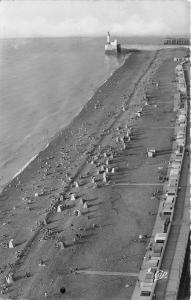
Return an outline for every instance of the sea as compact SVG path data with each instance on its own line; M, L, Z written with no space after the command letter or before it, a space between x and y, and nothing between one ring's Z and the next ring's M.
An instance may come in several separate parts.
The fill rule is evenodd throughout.
M113 72L123 64L127 56L123 55L118 57L105 55L104 51L105 37L97 38L83 37L72 37L68 38L34 38L0 39L0 191L15 176L42 150L47 146L49 142L53 139L57 132L66 127L71 121L82 109L87 102L93 95L98 87L104 83L113 73ZM148 40L144 39L135 40L135 39L130 40L129 44L144 45L156 45L162 41L158 38ZM123 37L122 43L128 44L128 40Z

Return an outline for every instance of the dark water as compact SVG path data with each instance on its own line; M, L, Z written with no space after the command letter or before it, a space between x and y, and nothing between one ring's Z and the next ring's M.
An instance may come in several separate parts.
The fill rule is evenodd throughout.
M111 74L116 69L123 63L125 57L117 58L112 56L108 57L104 54L105 38L54 38L52 39L22 39L0 40L0 188L8 181L36 154L44 148L57 131L65 127L71 120L82 108L96 90Z

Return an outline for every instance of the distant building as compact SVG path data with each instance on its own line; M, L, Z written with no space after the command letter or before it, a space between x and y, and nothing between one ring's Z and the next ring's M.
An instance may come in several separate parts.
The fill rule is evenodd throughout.
M190 41L189 38L167 38L164 40L164 44L167 45L190 45Z
M107 37L107 41L105 45L105 53L110 54L116 54L121 52L121 46L118 42L116 38L114 41L111 41L110 38L110 34L108 31Z

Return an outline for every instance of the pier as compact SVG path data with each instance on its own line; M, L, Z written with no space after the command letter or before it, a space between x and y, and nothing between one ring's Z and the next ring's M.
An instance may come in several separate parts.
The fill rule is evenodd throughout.
M164 42L165 45L189 45L190 43L189 38L166 38Z

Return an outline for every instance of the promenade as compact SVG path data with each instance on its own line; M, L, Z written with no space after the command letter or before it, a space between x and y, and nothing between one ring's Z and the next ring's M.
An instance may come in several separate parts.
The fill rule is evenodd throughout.
M140 299L175 300L177 297L184 260L189 234L189 191L190 187L189 178L189 156L186 150L182 161L180 174L177 178L177 191L173 214L168 227L166 235L167 235L157 264L157 270L165 275L160 278L156 278L156 273L152 280L154 281L147 284L145 278L147 278L148 274L152 273L154 270L148 268L150 259L153 253L149 246L139 275L139 281L138 281L132 297L135 300ZM151 239L152 242L158 232L165 232L163 228L163 221L161 218L161 214L164 209L165 202L161 201ZM187 117L187 123L184 141L185 139L184 149L188 149L190 144L190 137L189 130L190 126L189 113L189 102L187 108L187 102L189 99L189 87L187 81L187 91L186 98L184 95L185 107L188 112ZM170 160L171 165L175 159L176 139L175 140L172 153ZM168 184L165 184L163 191L164 193L169 189ZM168 170L169 182L171 178L172 171ZM183 71L177 72L178 76L182 75ZM145 297L141 296L142 291L145 291ZM187 73L186 69L183 73ZM177 122L176 126L180 126ZM146 290L148 294L146 297ZM177 132L178 128L174 131ZM181 82L185 84L182 80Z

